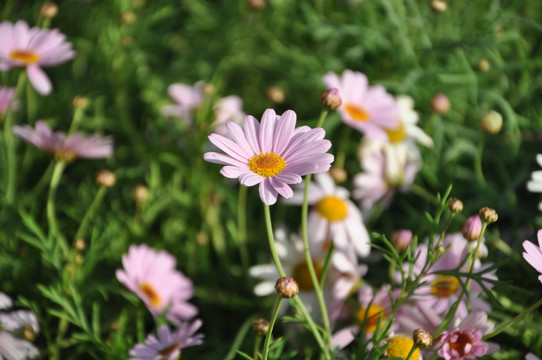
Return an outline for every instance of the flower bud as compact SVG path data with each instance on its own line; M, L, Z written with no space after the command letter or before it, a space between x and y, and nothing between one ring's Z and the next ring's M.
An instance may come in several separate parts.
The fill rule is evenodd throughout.
M427 331L421 328L418 329L417 329L413 332L413 336L414 344L419 348L425 349L430 348L433 342L432 335Z
M80 95L76 95L72 100L72 106L77 109L86 109L90 104L90 100L86 97Z
M435 250L435 253L438 259L439 258L446 252L446 247L442 245L438 245Z
M413 236L411 231L407 229L401 229L403 230L398 230L394 232L392 236L391 241L393 245L398 252L401 252L407 249L407 248L412 242L412 240Z
M490 224L496 222L498 219L498 215L496 211L495 210L488 207L484 207L479 210L479 216L483 223Z
M340 96L339 90L335 88L332 88L322 92L320 99L321 104L324 109L329 110L335 110L341 105L342 101L341 97Z
M501 114L497 112L492 110L481 117L480 121L481 127L485 133L492 134L492 135L496 134L500 131L502 127L503 121Z
M260 10L266 7L266 1L264 0L247 0L246 2L249 8L253 10Z
M212 96L216 93L217 89L216 88L213 84L206 82L202 82L201 87L201 91L207 96Z
M132 24L136 22L137 20L137 15L132 11L126 11L121 14L121 19L122 23L127 24Z
M450 110L451 106L451 104L447 96L441 93L437 93L439 94L434 95L432 99L431 100L431 105L433 109L433 110L439 114L445 114Z
M149 196L149 189L144 185L140 184L136 186L135 186L132 192L132 195L135 201L140 204L144 203L148 198Z
M268 321L266 319L260 318L255 320L254 320L252 324L252 329L258 336L262 337L266 335L268 331L270 325Z
M488 60L484 58L480 59L480 60L478 64L479 68L479 69L485 72L489 71L491 66Z
M279 295L284 298L291 298L297 295L299 291L299 287L297 283L292 277L289 277L285 276L287 277L282 277L277 280L275 287L276 290Z
M116 182L116 175L111 171L107 170L103 170L99 172L98 172L96 176L96 180L97 184L104 187L109 187L107 188L114 186Z
M446 1L442 0L431 0L430 5L431 9L436 12L443 12L447 10L447 5Z
M345 169L341 167L331 166L329 170L329 173L334 180L336 184L342 183L346 181L348 176L346 171Z
M81 253L76 253L74 257L74 262L75 264L80 265L83 263L84 259L83 255L79 254Z
M468 218L464 225L462 229L462 233L465 238L466 239L471 242L476 241L478 240L482 227L482 223L479 216L477 215L473 215Z
M284 91L281 87L275 86L271 86L266 89L266 95L273 103L278 104L282 103L285 99L285 95Z
M459 213L463 211L463 205L462 201L456 198L451 198L448 204L448 206L449 210L453 213Z
M82 251L86 249L86 241L82 238L76 238L73 243L74 248L79 251Z
M41 5L41 6L39 10L39 16L46 19L51 19L55 17L58 13L58 7L55 3L47 1Z

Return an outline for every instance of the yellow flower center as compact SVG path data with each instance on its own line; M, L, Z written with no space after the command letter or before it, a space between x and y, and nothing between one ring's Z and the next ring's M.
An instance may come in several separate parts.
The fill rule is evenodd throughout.
M178 349L180 345L177 343L175 343L162 349L158 352L159 355L164 356L160 359L169 359L169 357L174 351Z
M345 109L352 118L357 121L365 122L369 120L369 115L365 109L355 104L350 103L346 103L344 107Z
M436 279L432 281L431 286L431 294L437 297L441 298L448 297L456 293L460 287L460 283L458 279L454 276L448 275L437 275Z
M388 341L388 346L386 352L386 358L397 358L406 359L414 343L412 339L406 336L399 335L395 336ZM419 349L416 349L410 358L410 359L415 360L419 359Z
M29 65L35 63L39 61L39 57L35 52L24 50L13 50L10 55L10 57L14 60L20 61L21 62L25 65Z
M386 321L387 316L385 311L383 307L376 305L372 304L368 309L362 308L357 311L357 315L358 319L362 325L365 320L365 334L373 334L375 331L379 320L381 317L381 324Z
M59 161L63 161L69 163L73 162L77 157L77 153L71 150L63 149L56 149L52 154L55 160Z
M22 328L21 334L23 338L29 341L33 342L35 339L36 335L31 324L25 324Z
M140 286L140 290L147 296L150 301L150 302L153 307L157 307L161 304L161 300L158 294L151 285L150 285L146 283L142 283Z
M334 196L328 196L324 198L317 202L316 207L319 214L326 219L331 222L340 221L346 218L348 214L348 210L346 202L342 199L338 197Z
M310 274L307 263L304 262L299 264L294 268L292 277L295 279L298 284L300 290L309 291L315 290L311 279ZM315 272L318 279L320 279L322 273L323 267L319 262L313 262Z
M474 343L473 339L472 338L468 333L464 332L458 332L457 334L456 332L457 338L458 339L454 342L449 342L448 344L451 352L456 351L460 357L462 357L468 354L466 351L467 345L471 345L467 347L470 349Z
M402 123L400 123L400 125L395 129L385 129L386 132L388 136L391 143L398 143L404 140L406 136L406 132L404 127Z
M248 164L249 169L253 172L264 177L272 177L277 175L282 172L286 165L284 158L274 152L268 153L263 153L263 151L260 155L256 155L251 158Z

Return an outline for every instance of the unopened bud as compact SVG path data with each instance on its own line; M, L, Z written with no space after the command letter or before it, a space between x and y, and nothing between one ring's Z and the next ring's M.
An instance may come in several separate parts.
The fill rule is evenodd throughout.
M266 1L264 0L247 0L247 4L250 9L255 10L260 10L266 7Z
M206 246L209 242L209 235L204 231L199 231L196 235L196 241L198 245L202 246Z
M432 335L427 331L423 329L419 328L420 329L416 329L413 333L413 336L414 344L419 348L425 349L430 348L433 342Z
M148 198L149 196L149 189L144 185L140 184L140 185L135 186L133 190L132 195L135 201L140 204L144 203Z
M216 92L216 88L213 84L205 82L203 82L201 86L201 89L203 93L207 96L213 96Z
M73 243L74 248L78 251L82 251L86 249L86 241L82 238L76 238Z
M109 187L107 188L114 186L116 182L116 174L111 171L107 170L103 170L99 172L98 172L96 176L96 180L97 184L104 187Z
M480 60L478 64L479 68L479 69L485 72L489 71L491 66L488 60L484 58L480 59Z
M252 329L258 336L262 337L266 335L268 331L270 325L268 321L266 319L260 318L253 321L252 325Z
M122 23L127 24L132 24L136 22L137 20L137 15L132 11L126 11L121 14L121 19Z
M496 134L500 131L502 127L503 121L501 114L497 112L492 110L481 117L480 122L481 127L483 131L489 134Z
M145 4L145 0L132 0L132 2L131 2L133 7L136 8L140 8L144 6Z
M482 223L479 216L477 215L473 215L468 218L464 225L462 229L462 233L465 238L466 239L471 242L476 241L478 240L482 227Z
M498 215L496 211L495 210L488 207L484 207L479 210L479 216L483 223L490 224L496 222L498 219Z
M36 335L34 330L31 324L25 324L22 329L21 336L26 340L32 342L35 340Z
M442 245L438 245L435 250L435 251L437 258L440 258L446 251L446 247Z
M413 236L411 231L407 229L401 229L403 230L398 230L394 232L392 236L391 241L393 245L398 252L401 252L407 249L407 248L412 242L412 240Z
M446 1L442 0L431 0L430 2L430 6L433 11L438 12L443 12L447 10L447 5Z
M336 184L342 183L346 181L348 176L346 171L345 169L341 167L331 166L330 170L329 168L329 173L334 180Z
M284 298L291 298L297 295L299 291L299 287L297 283L292 277L289 277L285 276L287 277L282 277L277 280L275 287L276 290L279 295Z
M453 213L459 213L463 211L463 205L462 201L456 198L451 198L448 204L448 206L449 210Z
M39 15L43 18L47 19L51 19L55 17L58 13L58 7L55 3L47 1L46 0L41 6L39 10Z
M76 253L74 257L74 263L78 265L82 264L84 261L84 257L80 253Z
M342 104L342 100L340 96L339 90L335 88L331 88L331 89L326 90L321 94L320 101L323 108L327 110L335 110Z
M441 93L437 93L439 94L434 95L432 99L431 100L431 105L434 111L440 114L445 114L450 110L451 106L451 104L447 96Z
M284 91L281 87L275 86L271 86L266 89L266 95L273 103L278 104L282 103L285 99L285 95Z
M72 106L77 109L86 109L90 104L90 100L86 97L78 95L76 95L72 100Z

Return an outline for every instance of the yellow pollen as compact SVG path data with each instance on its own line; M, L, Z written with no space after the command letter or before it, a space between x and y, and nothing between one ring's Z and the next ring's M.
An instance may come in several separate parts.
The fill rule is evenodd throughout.
M358 319L362 325L365 320L365 334L374 334L380 317L382 325L386 320L387 316L385 311L383 307L376 305L372 304L368 309L363 308L357 311L357 315Z
M295 279L298 284L300 290L309 291L315 290L311 279L310 274L307 263L304 262L299 264L294 268L292 277ZM323 267L319 262L313 262L315 272L318 279L320 279L322 273Z
M399 335L395 336L388 341L388 346L386 352L386 358L397 358L406 359L414 343L412 339L406 336ZM413 353L410 359L416 360L419 359L419 349L416 349Z
M404 140L406 136L405 128L404 127L402 123L395 129L387 129L385 130L388 136L391 143L398 143Z
M328 196L317 202L316 207L319 214L326 219L331 222L340 221L346 218L348 214L348 210L346 202L342 199L335 196Z
M344 107L345 109L352 118L357 121L365 122L369 120L369 115L365 109L357 105L351 103L347 103Z
M71 150L63 149L56 149L52 154L55 160L59 161L63 161L69 163L73 162L76 159L78 155L77 153Z
M454 294L459 290L460 284L459 280L455 277L450 275L437 275L436 279L431 282L431 294L437 297L441 298L448 297Z
M140 285L140 290L147 296L150 301L152 306L157 307L161 304L161 300L159 296L152 286L146 283L144 283Z
M178 349L180 345L177 343L175 343L162 349L157 353L163 356L164 357L160 359L168 359L171 354L176 350Z
M263 153L263 151L260 155L256 155L251 158L248 164L249 169L253 172L264 177L272 177L277 175L282 172L286 165L284 158L274 152L268 153Z
M456 334L458 339L454 342L448 342L449 347L451 352L453 353L454 349L458 354L458 355L462 357L466 355L465 351L468 344L470 349L474 342L472 338L468 333L464 332L460 332Z
M13 50L10 55L11 59L16 60L21 62L25 65L29 65L35 63L39 60L39 56L35 53L31 51L23 50Z

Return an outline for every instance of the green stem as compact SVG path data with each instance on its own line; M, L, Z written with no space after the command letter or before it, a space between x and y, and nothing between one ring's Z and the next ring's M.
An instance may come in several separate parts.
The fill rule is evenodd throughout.
M326 346L315 324L310 315L306 309L299 296L295 296L292 300L297 309L302 315L305 319L314 337L324 354L326 360L331 360L329 353L329 351Z
M485 137L482 137L481 141L478 142L477 150L475 155L474 162L474 169L475 175L478 181L479 185L483 186L483 187L487 186L487 184L483 173L482 162L483 153L484 147L484 141Z
M6 146L7 158L7 176L6 199L6 203L11 206L15 200L16 194L17 173L16 168L17 162L16 145L13 132L14 120L14 111L13 106L16 100L20 97L26 78L26 71L22 71L19 76L18 79L14 94L11 100L6 115L5 113L4 134L4 138Z
M66 163L62 161L58 161L55 165L51 179L48 194L46 209L47 216L50 233L53 237L57 239L63 251L65 257L68 257L69 253L69 248L63 236L61 235L57 224L55 208L55 197L56 191L63 173Z
M334 166L338 168L344 168L345 163L346 151L346 147L348 142L349 136L350 138L352 128L349 126L344 126L340 141L338 146L339 146L336 157L334 162Z
M88 226L95 214L102 201L105 194L108 188L104 186L101 186L98 191L94 199L86 213L76 233L75 238L76 239L80 238L84 238L85 233Z
M61 358L60 355L60 351L62 347L61 345L63 342L63 338L67 330L69 324L67 320L65 318L61 318L59 321L57 337L56 338L55 345L51 352L50 359L53 360L58 360Z
M266 335L264 343L262 360L267 360L268 356L269 346L272 336L272 332L274 327L274 325L278 316L278 313L283 300L285 300L281 297L280 296L277 300L272 316L270 321L269 328Z
M525 316L533 311L542 305L542 298L525 310L509 321L501 325L491 332L483 336L482 340L486 340L495 336L509 327L515 323L520 320Z
M406 358L404 359L406 360L410 360L410 359L414 353L416 351L417 347L415 343L414 342Z
M287 276L282 266L281 261L276 250L276 246L274 236L271 219L269 205L264 204L264 211L267 231L269 244L274 263L279 273L280 277Z
M426 190L422 187L415 183L412 183L409 188L413 193L417 195L434 204L438 204L439 202L437 198L432 194Z
M247 247L246 222L246 207L247 191L248 187L246 186L240 185L238 196L237 212L238 232L238 239L240 255L243 269L247 269L249 263Z
M259 356L259 348L261 341L262 337L261 336L257 336L255 342L253 354L253 360L258 360Z
M79 125L82 120L84 113L84 109L80 107L76 107L74 111L74 113L70 127L67 134L71 134L76 131Z

